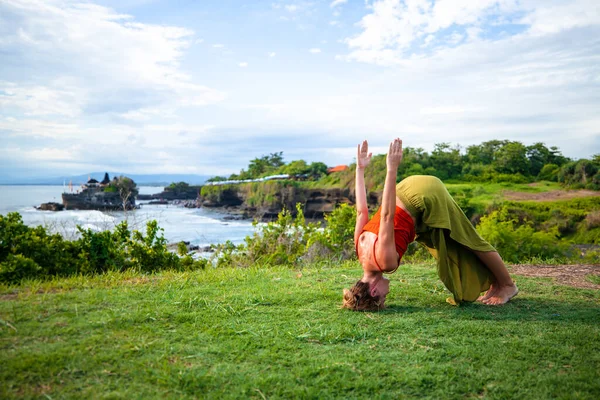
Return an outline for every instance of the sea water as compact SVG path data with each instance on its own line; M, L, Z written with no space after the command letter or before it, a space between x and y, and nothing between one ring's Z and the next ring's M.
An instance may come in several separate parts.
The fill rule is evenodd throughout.
M43 203L50 202L62 203L61 195L65 189L61 186L0 186L0 214L5 215L9 212L15 211L20 213L25 224L32 226L42 225L52 232L59 233L68 239L76 239L78 225L86 229L101 230L113 229L121 221L127 220L130 228L144 231L147 222L154 219L163 230L164 236L169 243L188 241L192 244L202 246L223 243L228 240L236 244L242 243L245 237L255 232L252 222L247 220L227 220L225 213L203 208L186 208L174 205L151 205L146 201L138 201L139 209L128 211L95 211L91 210L41 211L35 208ZM138 187L140 194L152 194L161 192L163 187Z

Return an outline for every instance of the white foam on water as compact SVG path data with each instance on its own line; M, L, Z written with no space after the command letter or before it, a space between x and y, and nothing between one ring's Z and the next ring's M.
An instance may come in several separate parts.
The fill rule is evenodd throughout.
M81 228L86 230L89 229L93 230L94 231L98 231L96 232L103 230L96 225L87 223L79 226L81 227Z
M126 212L109 212L78 210L69 210L57 212L38 210L34 207L44 202L53 201L60 202L59 197L63 187L48 187L14 188L10 187L11 198L3 203L3 213L18 211L21 215L25 224L32 226L42 225L47 227L50 231L62 234L67 238L72 239L78 237L77 224L85 229L99 230L112 229L122 221L127 220L130 229L135 229L145 232L146 223L151 220L157 220L159 227L164 229L163 234L168 242L188 241L193 244L203 246L222 243L229 240L236 244L242 243L245 237L252 234L254 230L251 220L228 220L224 219L228 214L214 210L201 208L195 209L171 205L149 205L145 204L139 209Z

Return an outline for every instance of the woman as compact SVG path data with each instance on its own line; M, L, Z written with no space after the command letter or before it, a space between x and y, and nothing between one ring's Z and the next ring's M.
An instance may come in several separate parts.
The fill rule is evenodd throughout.
M344 289L343 307L355 310L375 310L384 308L386 296L389 291L389 280L382 276L384 272L390 273L396 270L409 243L416 240L425 246L436 259L438 274L445 285L452 293L455 303L478 300L487 305L499 305L507 302L518 293L518 289L510 277L505 265L497 251L479 235L438 178L431 176L410 176L396 185L397 170L402 158L402 141L397 138L390 145L386 160L387 171L380 208L369 222L368 216L364 172L370 162L372 154L368 152L368 144L366 140L357 149L356 184L356 209L355 242L357 254L365 274L350 290ZM487 291L483 296L479 296L482 291Z

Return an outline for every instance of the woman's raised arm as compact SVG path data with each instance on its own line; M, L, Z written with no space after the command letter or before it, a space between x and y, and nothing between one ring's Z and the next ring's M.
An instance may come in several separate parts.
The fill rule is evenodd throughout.
M356 244L357 242L363 227L368 221L368 209L366 197L366 190L364 176L365 169L369 164L371 159L372 153L369 153L367 140L364 140L363 143L358 145L357 148L356 174L355 181L356 211L357 211L354 238Z
M391 142L386 159L386 163L387 169L382 198L381 211L381 220L379 229L378 240L376 247L376 254L381 266L385 270L392 270L397 267L398 255L395 247L394 228L394 221L396 206L396 186L397 170L399 165L402 160L402 140L397 138Z

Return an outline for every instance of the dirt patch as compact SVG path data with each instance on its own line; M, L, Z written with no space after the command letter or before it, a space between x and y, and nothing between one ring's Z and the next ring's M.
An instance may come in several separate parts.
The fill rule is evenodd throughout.
M550 277L555 279L557 283L578 288L593 289L600 290L600 285L592 283L585 278L589 275L595 275L600 276L600 264L582 265L547 265L523 264L521 265L512 265L510 269L513 274L518 275L532 277Z
M600 196L600 191L584 190L553 190L553 191L534 193L510 191L502 191L503 196L506 200L519 201L548 201L567 200L575 198L583 197Z
M1 295L0 296L0 301L8 301L17 299L18 296L18 292L15 291Z

